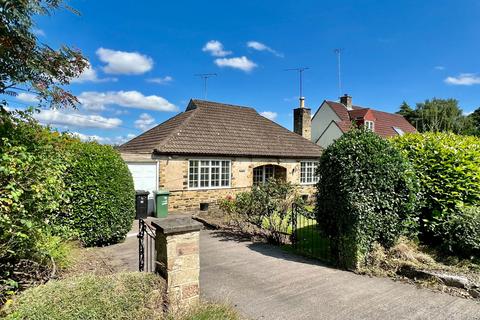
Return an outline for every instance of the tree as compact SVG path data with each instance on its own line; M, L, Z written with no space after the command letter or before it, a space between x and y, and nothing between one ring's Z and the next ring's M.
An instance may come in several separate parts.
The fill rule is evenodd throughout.
M403 101L401 105L400 106L400 110L397 112L396 113L401 115L414 126L417 127L418 120L418 116L417 112L410 107L406 101Z
M34 22L34 15L50 15L52 11L59 9L62 5L63 0L3 0L0 4L0 95L16 96L19 91L30 91L36 94L40 101L39 105L47 105L53 107L74 107L78 102L76 97L62 87L68 84L71 79L79 76L88 63L79 50L74 49L64 46L56 50L45 44L40 42L33 32ZM2 109L8 104L4 101L0 104Z
M417 103L414 110L405 102L401 103L400 110L396 113L403 116L420 132L451 132L459 134L471 134L473 128L472 121L463 115L463 113L456 99L440 99L434 98L430 100L428 99L423 102Z
M474 112L467 116L468 121L469 119L470 125L470 130L469 134L471 135L480 136L480 108L479 106Z

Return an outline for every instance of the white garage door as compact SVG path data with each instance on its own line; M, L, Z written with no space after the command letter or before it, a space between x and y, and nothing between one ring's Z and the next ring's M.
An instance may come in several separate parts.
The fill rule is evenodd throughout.
M157 190L158 184L158 176L157 163L145 163L131 162L127 162L128 167L132 175L134 183L135 190L145 190L150 192L149 197L148 209L149 213L154 212L154 196L153 192Z

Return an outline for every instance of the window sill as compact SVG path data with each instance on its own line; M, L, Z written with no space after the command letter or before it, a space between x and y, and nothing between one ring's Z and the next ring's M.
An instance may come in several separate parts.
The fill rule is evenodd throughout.
M229 189L232 187L230 186L226 186L222 187L198 187L192 188L190 187L186 190L190 191L194 191L209 190L214 190Z

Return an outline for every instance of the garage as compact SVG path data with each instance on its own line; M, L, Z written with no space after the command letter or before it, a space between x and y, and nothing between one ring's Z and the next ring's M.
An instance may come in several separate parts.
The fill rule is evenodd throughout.
M154 212L154 196L153 192L158 189L158 162L127 162L128 167L132 175L134 183L135 190L145 190L150 192L149 196L148 207L148 212L150 213Z

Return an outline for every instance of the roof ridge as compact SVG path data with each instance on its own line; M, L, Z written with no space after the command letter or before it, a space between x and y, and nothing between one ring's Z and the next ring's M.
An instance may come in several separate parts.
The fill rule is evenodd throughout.
M222 106L231 107L242 108L247 109L251 109L256 111L253 107L247 106L230 104L221 102L212 101L208 100L196 99L191 99L191 100L195 105L195 102L206 103L206 104L211 103L209 104L214 104ZM196 105L196 107L203 107L200 105Z
M184 112L177 115L185 114L183 113L189 112L191 113L186 119L166 136L163 140L159 142L156 149L160 149L161 147L165 145L180 131L184 128L187 123L189 123L194 116L197 112L198 108L196 108Z

